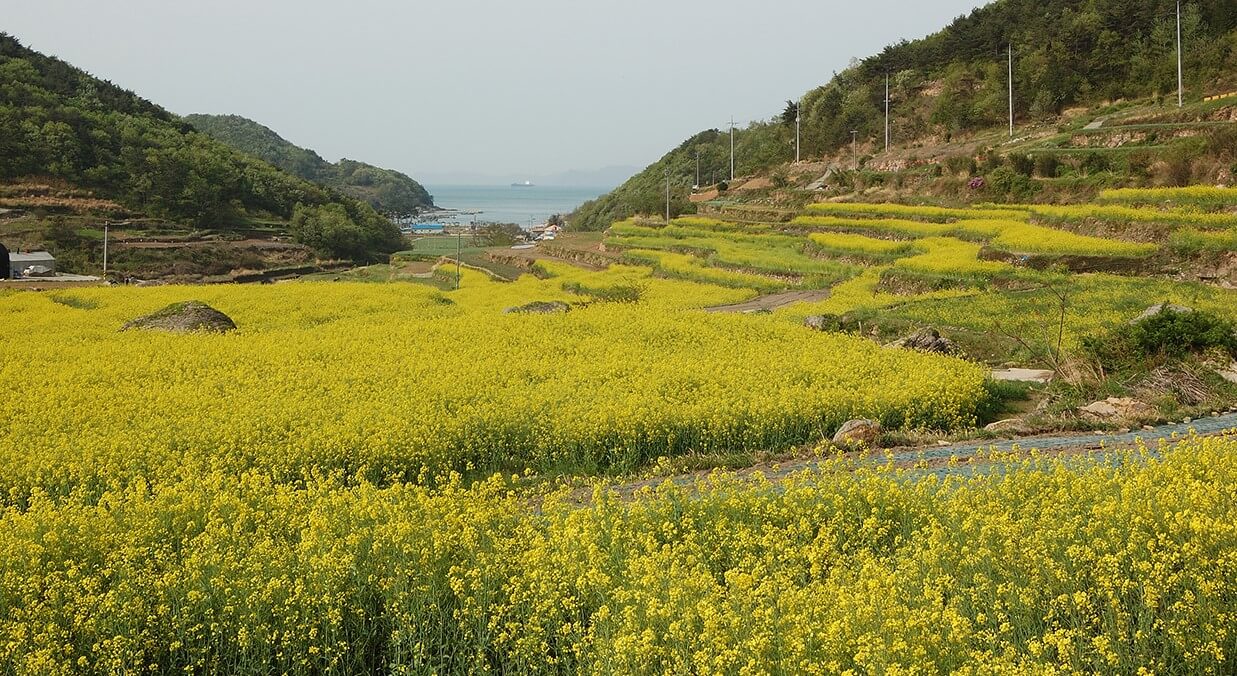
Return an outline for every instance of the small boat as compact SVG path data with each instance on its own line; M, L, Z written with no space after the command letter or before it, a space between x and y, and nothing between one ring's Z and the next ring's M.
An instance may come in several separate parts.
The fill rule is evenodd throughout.
M523 182L512 183L510 187L535 187L531 181L527 180Z

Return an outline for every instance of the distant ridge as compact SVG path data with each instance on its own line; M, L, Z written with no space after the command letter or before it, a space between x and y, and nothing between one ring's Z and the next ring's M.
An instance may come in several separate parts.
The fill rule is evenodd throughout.
M300 177L338 190L354 198L367 202L378 211L389 214L411 214L433 205L432 197L422 185L403 173L348 159L332 164L313 151L293 144L268 127L238 115L193 114L183 118L198 130L238 150L268 162Z
M901 145L973 132L1005 124L1008 113L1006 51L1012 45L1016 89L1014 104L1017 119L1050 120L1070 107L1096 105L1121 99L1158 96L1175 103L1177 76L1175 53L1176 0L997 0L958 18L938 32L918 40L904 40L839 72L827 83L792 99L773 118L739 127L735 136L735 176L760 173L793 158L796 115L802 113L802 157L816 159L847 148L855 137L861 145L879 145L884 135L885 79L888 75L894 112L892 143ZM659 213L664 207L665 170L669 168L673 185L693 186L699 156L702 184L730 177L730 129L710 129L698 133L610 193L577 209L572 227L597 230L637 213ZM1194 101L1205 94L1237 89L1237 16L1233 0L1193 0L1181 3L1186 91ZM676 212L693 210L684 194L672 208Z
M90 190L93 194L121 204L129 212L202 228L223 229L246 226L256 220L289 224L293 237L329 255L367 259L375 254L398 250L403 242L397 227L364 202L305 179L231 147L199 131L179 117L121 87L94 77L63 61L23 46L16 38L0 32L0 181L49 178Z

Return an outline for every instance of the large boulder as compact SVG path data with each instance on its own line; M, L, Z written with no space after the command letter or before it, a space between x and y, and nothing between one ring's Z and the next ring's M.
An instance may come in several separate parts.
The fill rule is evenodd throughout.
M1103 423L1152 421L1159 418L1159 410L1153 406L1138 400L1126 397L1110 397L1105 400L1097 401L1080 408L1079 411L1083 418L1095 422Z
M535 301L522 306L511 307L504 310L504 314L545 314L564 313L570 311L571 307L566 303L559 301Z
M885 347L902 348L934 353L949 354L955 354L959 351L956 345L948 339L941 336L937 330L929 327L921 329L910 335L886 345Z
M878 446L883 433L883 429L880 423L869 419L855 419L846 422L839 429L832 439L832 443L838 447L850 449L865 448L874 448Z
M170 305L154 313L128 321L120 330L124 331L135 329L165 331L180 334L196 332L226 333L238 329L230 317L200 301L186 301Z

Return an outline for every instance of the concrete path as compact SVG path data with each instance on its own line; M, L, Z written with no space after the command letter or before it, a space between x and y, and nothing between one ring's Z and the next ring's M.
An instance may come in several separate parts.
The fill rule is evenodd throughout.
M1101 129L1106 121L1112 117L1111 115L1105 115L1096 118L1084 127L1084 130L1096 130Z
M742 303L705 308L705 312L716 313L739 313L765 311L769 311L798 302L816 302L828 299L832 292L828 289L819 289L817 290L803 290L764 295Z
M1054 372L1050 370L1034 369L1011 368L1009 369L996 369L991 372L991 376L993 380L1002 381L1025 382L1041 383L1042 384L1050 382L1053 378Z
M1237 412L1229 412L1222 415L1194 420L1189 423L1168 423L1151 429L1121 433L1090 433L1044 436L1004 440L969 441L929 447L889 449L895 464L914 469L911 476L977 476L999 470L1002 465L977 457L981 453L1037 450L1049 456L1079 456L1095 454L1105 449L1132 447L1140 440L1152 450L1162 441L1168 443L1193 433L1203 437L1237 433ZM758 473L767 480L775 484L795 473L824 468L829 461L810 459L760 464L733 472L742 477L750 477ZM624 500L631 500L640 489L667 483L688 489L711 472L701 471L690 474L656 478L608 487ZM860 465L875 466L887 464L890 460L884 453L858 461ZM590 501L591 489L576 491L576 503L582 505Z

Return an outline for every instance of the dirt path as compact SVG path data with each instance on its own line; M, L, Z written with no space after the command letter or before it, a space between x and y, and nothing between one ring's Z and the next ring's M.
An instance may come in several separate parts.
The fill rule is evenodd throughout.
M572 259L558 256L540 248L522 249L501 248L488 250L487 254L500 260L505 259L512 261L527 261L527 266L542 260L569 264L590 271L599 271L606 270L605 266L583 260Z
M826 300L831 294L830 289L820 289L816 290L800 290L760 296L752 300L736 304L705 308L705 312L718 313L740 313L762 311L769 311L798 302L814 302Z
M890 455L896 467L916 470L924 475L947 476L974 476L989 473L1000 466L980 454L1038 451L1041 456L1052 457L1082 456L1110 449L1134 446L1140 440L1152 450L1162 442L1170 443L1176 439L1194 433L1203 437L1237 433L1237 412L1200 419L1187 423L1170 423L1147 430L1119 434L1093 433L1028 437L1015 439L957 443L940 446L894 448L874 457L855 459L860 466L874 466L888 464ZM738 477L751 478L758 474L770 482L777 483L798 472L822 469L831 461L811 458L759 463L747 468L732 471ZM606 487L622 500L632 500L643 488L659 486L667 482L687 489L706 477L714 470L702 470L688 474L648 479ZM575 491L571 500L580 505L587 505L592 499L592 488Z

